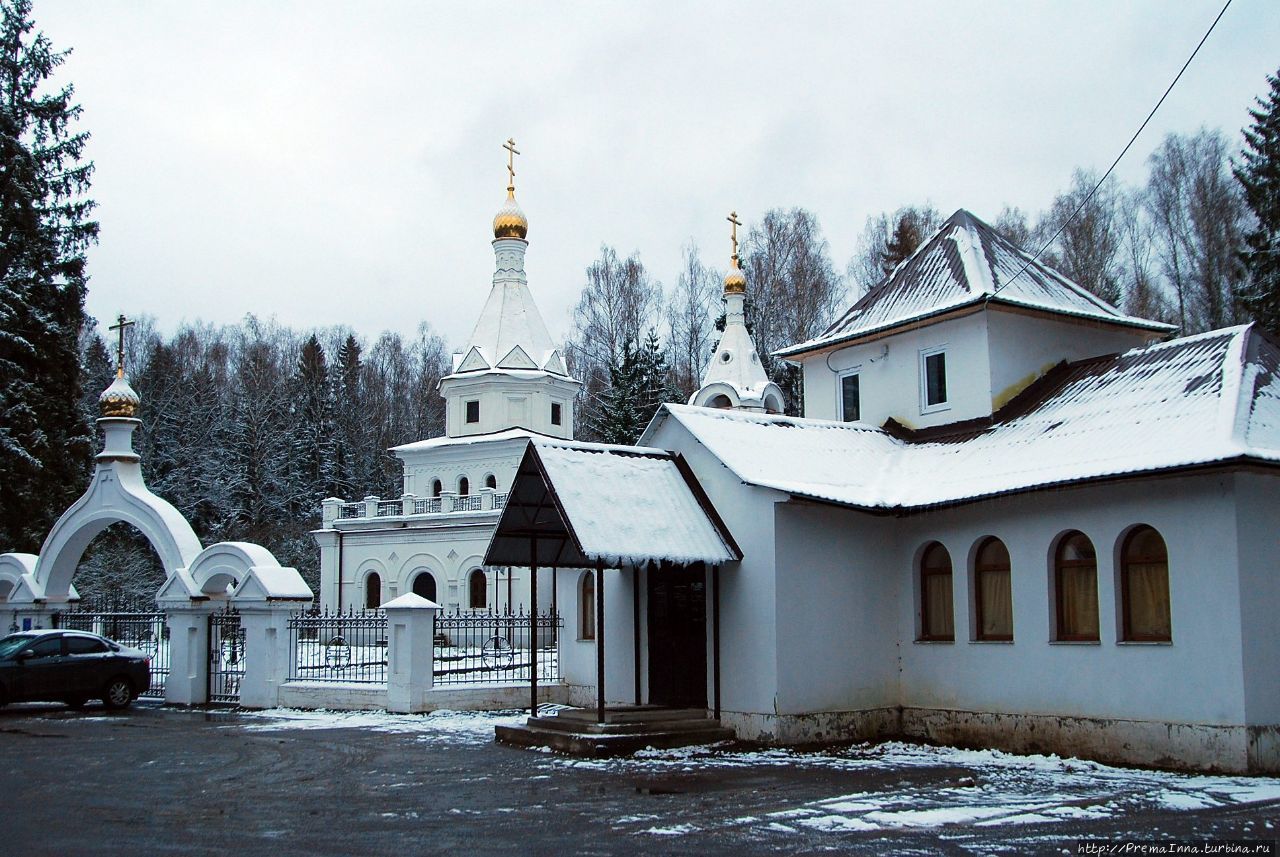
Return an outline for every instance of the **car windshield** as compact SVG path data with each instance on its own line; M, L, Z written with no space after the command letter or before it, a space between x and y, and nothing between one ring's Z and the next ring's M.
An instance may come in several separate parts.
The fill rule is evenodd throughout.
M11 635L0 639L0 657L8 657L13 655L24 646L33 641L35 637L29 634L21 634L17 635Z

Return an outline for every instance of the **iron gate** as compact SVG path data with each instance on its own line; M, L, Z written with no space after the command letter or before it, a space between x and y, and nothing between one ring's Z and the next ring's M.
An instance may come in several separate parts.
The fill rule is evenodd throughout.
M170 669L169 631L164 613L158 610L154 602L148 599L129 599L114 594L94 599L86 599L76 604L70 609L53 614L52 623L54 627L95 633L126 646L142 650L149 658L151 685L138 696L164 699L166 682Z
M210 705L235 705L239 703L241 683L244 672L244 648L245 638L238 611L228 607L209 616L209 659L207 700Z

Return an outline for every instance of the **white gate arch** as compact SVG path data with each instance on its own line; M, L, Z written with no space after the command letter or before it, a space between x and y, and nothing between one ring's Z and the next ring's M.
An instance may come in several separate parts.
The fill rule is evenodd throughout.
M191 565L202 550L202 545L187 521L173 506L147 489L137 461L122 461L118 459L98 462L93 479L86 493L59 518L45 540L34 570L35 596L49 602L61 602L69 598L72 579L82 556L93 539L111 524L122 522L133 526L150 542L160 559L167 579Z

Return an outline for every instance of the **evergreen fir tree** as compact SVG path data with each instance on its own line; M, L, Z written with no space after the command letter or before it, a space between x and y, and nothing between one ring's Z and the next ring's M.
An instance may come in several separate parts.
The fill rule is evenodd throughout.
M1256 219L1256 228L1246 236L1247 249L1241 254L1248 272L1248 282L1240 298L1245 310L1266 329L1274 334L1280 334L1280 71L1267 78L1271 88L1266 98L1257 99L1257 108L1249 111L1255 122L1243 132L1246 143L1241 162L1233 171L1243 189L1246 202Z
M85 250L96 239L98 224L88 218L95 205L87 197L93 163L81 161L88 133L71 131L82 110L72 103L72 86L49 93L44 88L67 54L54 52L48 38L34 33L30 0L0 0L0 550L36 551L55 518L82 490L93 441L81 402L80 334L84 324Z
M292 381L293 391L291 408L294 428L292 461L294 469L291 494L295 514L305 516L317 514L320 500L336 491L333 475L334 430L332 389L329 383L327 360L318 338L313 334L302 346L296 371Z
M665 353L660 345L655 331L651 329L644 344L637 349L629 338L624 344L622 354L617 362L609 367L610 386L601 396L602 401L594 429L603 442L629 445L636 443L660 405L679 398L670 380Z

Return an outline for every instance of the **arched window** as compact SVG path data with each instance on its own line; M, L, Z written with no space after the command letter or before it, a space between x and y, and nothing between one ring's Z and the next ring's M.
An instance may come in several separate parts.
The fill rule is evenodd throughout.
M581 576L579 584L579 640L592 640L596 639L595 590L595 577L593 572L588 571Z
M469 495L469 480L465 476L458 479L458 496L465 496Z
M940 641L954 641L952 567L950 556L940 543L934 542L925 549L920 562L921 640Z
M365 581L365 605L366 609L374 609L379 607L381 603L381 581L380 576L377 572L368 574Z
M1064 641L1098 641L1099 635L1096 553L1090 540L1080 532L1071 532L1060 540L1055 556L1054 584L1056 608L1056 639Z
M443 488L441 480L435 479L432 483L432 497L437 498L441 496Z
M412 585L412 590L415 594L432 601L436 601L437 589L435 578L429 571L422 571L414 577Z
M734 406L732 401L727 395L719 394L710 399L707 403L707 407L719 409L730 409Z
M1121 576L1124 639L1130 641L1171 642L1171 620L1167 550L1164 540L1157 531L1149 526L1142 526L1133 530L1125 540L1122 551Z
M488 596L487 579L485 573L479 569L475 569L470 574L468 579L469 599L469 608L483 610L488 606Z
M1013 631L1010 558L1006 546L998 538L990 537L981 543L976 555L974 569L977 640L1012 641Z
M497 489L497 483L496 476L492 474L488 474L485 479L485 487L491 489Z

